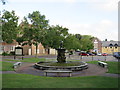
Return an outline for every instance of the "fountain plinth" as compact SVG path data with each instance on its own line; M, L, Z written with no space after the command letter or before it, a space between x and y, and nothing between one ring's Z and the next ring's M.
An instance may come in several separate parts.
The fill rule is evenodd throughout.
M66 49L63 48L63 41L60 41L60 48L58 49L57 50L58 53L57 58L58 63L65 63L66 62L65 51Z
M65 63L66 62L65 51L66 49L59 48L61 49L57 49L58 55L57 54L57 59L58 63Z

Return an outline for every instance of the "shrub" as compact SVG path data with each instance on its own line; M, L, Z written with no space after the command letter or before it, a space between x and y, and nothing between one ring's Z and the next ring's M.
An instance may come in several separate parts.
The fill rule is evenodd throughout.
M3 52L2 55L5 56L9 55L8 52Z
M15 53L16 52L12 51L11 50L10 55L15 55Z

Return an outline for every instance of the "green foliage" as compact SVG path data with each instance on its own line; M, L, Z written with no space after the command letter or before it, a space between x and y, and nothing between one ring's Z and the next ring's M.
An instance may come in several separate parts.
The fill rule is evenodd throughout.
M41 15L39 11L35 11L31 14L30 12L28 16L29 17L24 17L24 19L20 26L20 27L22 31L21 34L22 32L22 37L20 37L16 40L21 43L21 42L25 41L27 41L22 44L23 45L29 44L27 45L31 46L33 43L36 47L36 55L37 53L37 48L39 43L42 42L44 37L45 31L47 29L48 25L48 20L45 19L45 15ZM32 50L31 51L32 53Z
M93 49L93 44L92 39L95 38L89 35L82 35L82 37L80 41L81 45L81 50L86 51L91 50L89 49Z
M17 30L18 20L18 16L15 15L15 11L9 12L10 11L5 11L4 10L3 15L1 19L2 23L2 37L3 41L7 42L8 43L12 43L14 39L15 40L17 38L18 28Z
M80 40L81 40L82 36L83 35L77 34L75 34L75 37Z
M3 84L2 82L2 88L103 88L101 89L106 88L118 88L118 78L107 77L99 76L94 76L78 77L50 77L36 76L25 74L3 74L2 79Z
M50 47L56 49L60 48L60 44L62 40L64 43L65 38L68 34L68 29L66 28L61 27L63 26L55 25L57 26L53 26L49 27L49 28L46 33L45 35L45 39L44 37L42 44L46 47Z
M25 17L19 26L17 26L18 22L18 17L16 16L14 11L10 12L8 11L4 11L3 15L1 19L2 23L2 35L3 41L7 42L8 43L12 43L14 39L15 40L21 45L27 45L32 46L33 43L36 47L36 53L37 55L37 50L39 42L40 43L42 43L44 47L48 48L52 48L56 49L60 48L60 42L63 41L63 48L66 48L68 50L72 50L70 49L76 50L78 49L86 51L90 49L93 49L93 45L92 40L94 38L89 35L71 34L68 33L68 28L64 28L64 27L58 25L54 26L49 26L48 23L50 21L46 20L46 19L45 15L40 15L42 14L38 11L34 11L31 13L29 13L27 17ZM32 53L32 50L31 51Z
M4 56L8 56L11 55L7 52L3 52L2 55Z
M81 44L80 43L78 39L77 39L75 35L69 34L65 40L64 43L65 48L68 50L74 49L75 50L80 49Z

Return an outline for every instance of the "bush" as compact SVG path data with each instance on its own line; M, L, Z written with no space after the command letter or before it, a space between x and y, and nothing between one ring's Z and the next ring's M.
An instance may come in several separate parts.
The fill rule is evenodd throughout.
M9 52L3 52L2 55L4 56L11 55L7 53Z
M15 55L15 53L16 52L12 51L11 50L10 55Z

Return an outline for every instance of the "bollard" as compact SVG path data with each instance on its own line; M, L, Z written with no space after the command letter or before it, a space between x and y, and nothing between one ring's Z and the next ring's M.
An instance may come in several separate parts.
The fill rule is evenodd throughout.
M105 57L105 62L106 60L106 55Z
M82 54L81 56L81 61L82 59Z
M92 56L92 62L93 60L93 54Z

